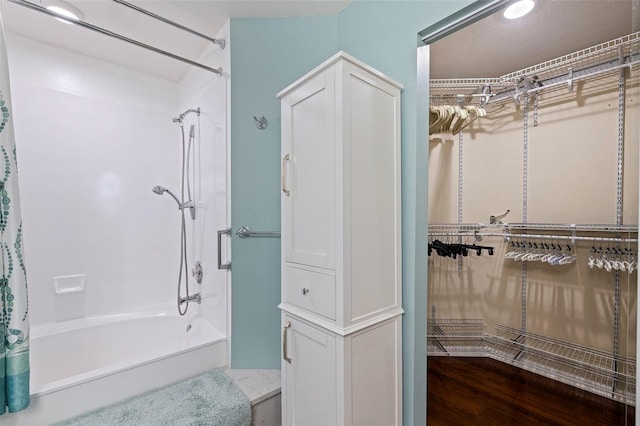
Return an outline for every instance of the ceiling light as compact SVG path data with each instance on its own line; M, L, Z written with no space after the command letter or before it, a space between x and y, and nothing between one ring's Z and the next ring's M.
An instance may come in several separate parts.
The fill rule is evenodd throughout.
M43 4L46 8L48 10L66 19L55 18L58 20L65 23L70 24L69 20L73 20L78 21L84 17L81 11L75 7L68 3L61 0L49 0L45 2L43 0Z
M533 9L535 4L533 0L521 0L514 3L505 9L504 13L504 17L508 19L516 19L522 17L527 14Z

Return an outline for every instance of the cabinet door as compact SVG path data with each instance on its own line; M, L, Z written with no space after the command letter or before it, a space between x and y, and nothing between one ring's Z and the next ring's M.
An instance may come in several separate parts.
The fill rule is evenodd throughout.
M282 99L282 226L285 261L328 269L335 269L335 109L334 70L330 69L311 80Z
M336 341L335 336L290 316L284 315L285 327L285 354L290 358L290 362L283 360L283 424L289 426L325 426L337 424L336 387Z

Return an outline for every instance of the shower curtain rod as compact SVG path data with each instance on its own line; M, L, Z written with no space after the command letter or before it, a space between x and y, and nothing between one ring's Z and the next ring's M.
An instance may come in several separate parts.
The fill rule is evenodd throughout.
M168 19L154 13L123 0L112 0L115 2L151 17L178 28L200 37L208 40L216 44L222 49L224 49L226 45L226 41L222 38L218 39L210 37L204 34L187 27Z
M222 68L212 68L191 60L152 46L143 43L83 21L70 19L49 10L43 7L25 0L7 0L10 2L48 15L72 24L74 24L94 31L129 43L180 61L216 74L222 75Z

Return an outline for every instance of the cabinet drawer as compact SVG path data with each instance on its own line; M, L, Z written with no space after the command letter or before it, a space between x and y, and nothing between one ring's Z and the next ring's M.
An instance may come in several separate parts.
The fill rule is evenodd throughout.
M333 320L335 320L335 276L299 268L287 265L285 269L286 276L284 280L284 301Z

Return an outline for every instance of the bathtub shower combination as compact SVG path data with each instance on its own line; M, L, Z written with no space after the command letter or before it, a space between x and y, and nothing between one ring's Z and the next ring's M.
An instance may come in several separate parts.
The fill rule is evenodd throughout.
M200 153L199 122L200 108L189 110L174 119L180 126L182 160L180 166L180 187L179 196L163 186L157 185L152 188L153 193L160 195L167 194L176 202L180 219L179 248L170 252L181 254L178 262L171 262L170 258L156 260L165 264L173 264L173 269L178 271L177 279L167 276L162 280L175 286L177 290L176 302L169 301L133 311L81 317L36 325L31 328L31 381L32 407L16 415L18 425L29 420L50 422L64 419L112 402L216 368L226 365L228 347L226 334L215 326L206 311L217 308L212 305L224 305L224 292L202 291L205 269L200 261L194 261L189 257L210 253L207 247L197 247L196 235L203 230L198 222L206 219L205 198L201 196L202 186L198 184L201 165L196 154ZM185 138L183 119L192 112L198 119L196 124L190 124L188 138ZM62 296L72 295L82 287L63 287ZM176 234L173 227L167 226L161 232Z
M152 388L179 380L226 364L227 347L225 334L204 318L200 311L200 305L208 300L200 289L204 274L200 260L192 264L187 252L204 252L200 250L187 250L194 245L187 237L195 233L187 227L187 217L194 223L198 217L198 190L193 185L197 178L194 166L198 163L194 154L199 141L195 123L189 126L189 135L186 141L182 119L191 112L200 117L200 108L188 110L173 121L180 124L182 149L180 197L161 185L152 187L153 193L160 195L167 194L176 201L180 217L180 255L177 281L166 279L176 283L177 292L176 305L170 302L138 311L85 317L33 326L31 332L31 387L37 411L46 412L46 420L60 419L79 414L89 408L134 395ZM86 401L71 411L67 409L69 400ZM172 232L168 226L163 232ZM170 263L169 258L161 261Z
M54 423L227 364L229 327L228 271L217 267L218 256L228 257L228 246L219 251L216 243L218 230L228 228L228 75L221 72L230 68L230 52L217 42L206 45L198 61L220 65L213 74L207 67L189 66L180 77L170 78L85 55L9 32L7 38L22 208L25 255L29 272L31 403L26 410L1 416L2 426ZM216 40L229 39L228 22L216 36ZM3 13L22 6L22 1L11 1ZM27 8L42 11L33 2Z

